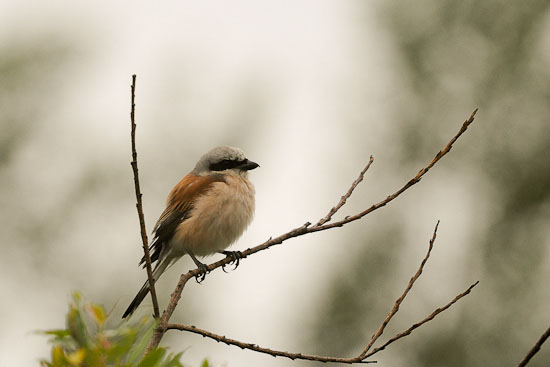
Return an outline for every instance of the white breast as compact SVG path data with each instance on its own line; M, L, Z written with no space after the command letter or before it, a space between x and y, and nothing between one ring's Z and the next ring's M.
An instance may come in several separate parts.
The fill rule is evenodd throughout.
M200 196L195 203L194 208L190 213L190 217L179 226L170 244L175 254L182 255L189 252L199 256L207 256L224 250L237 240L248 226L253 217L255 205L254 196L254 187L246 177L234 174L225 174L225 182L215 182L205 195Z

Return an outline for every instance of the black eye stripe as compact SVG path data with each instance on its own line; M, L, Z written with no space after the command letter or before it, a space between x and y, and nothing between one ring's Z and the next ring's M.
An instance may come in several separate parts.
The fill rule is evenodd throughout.
M221 171L237 167L241 165L246 161L242 160L240 161L234 160L228 160L226 159L219 162L210 164L209 169L212 171Z

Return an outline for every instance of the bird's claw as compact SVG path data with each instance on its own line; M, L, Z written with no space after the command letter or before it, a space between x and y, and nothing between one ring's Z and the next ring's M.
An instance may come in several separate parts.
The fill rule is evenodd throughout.
M233 269L234 270L238 267L240 263L240 259L244 258L245 257L242 253L241 251L223 251L222 253L232 260L228 263L231 265L233 264L235 265ZM222 270L227 273L225 269L225 265L222 265Z
M197 264L199 272L195 275L195 279L198 284L202 283L205 280L206 276L210 271L207 265L200 263L201 264Z

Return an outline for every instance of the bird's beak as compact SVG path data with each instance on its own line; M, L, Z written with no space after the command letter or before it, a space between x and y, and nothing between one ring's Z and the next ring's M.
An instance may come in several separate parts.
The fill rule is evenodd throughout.
M245 171L252 170L259 167L259 164L256 163L247 159L246 158L243 162L238 168Z

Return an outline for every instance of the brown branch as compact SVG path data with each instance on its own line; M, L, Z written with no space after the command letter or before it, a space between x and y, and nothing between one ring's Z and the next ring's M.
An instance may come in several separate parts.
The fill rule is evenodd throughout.
M132 75L131 94L131 132L132 158L131 165L133 170L136 198L137 202L136 204L140 225L140 229L144 253L146 268L150 291L153 303L154 313L155 318L158 318L160 314L159 309L158 302L155 289L150 255L143 211L142 198L142 194L140 190L137 161L137 155L135 139L136 126L135 121L135 95L136 75Z
M391 339L381 347L368 354L367 353L370 348L382 333L385 327L397 312L401 303L422 273L423 268L429 257L435 241L439 220L434 230L434 234L429 242L429 247L428 251L415 275L411 278L405 291L397 300L392 310L370 341L366 348L358 355L354 357L340 357L324 356L300 353L294 353L276 350L269 348L261 347L256 344L243 342L220 335L192 326L180 324L166 324L162 331L162 334L168 330L176 330L185 331L200 335L225 344L236 346L240 348L270 355L274 357L284 357L293 360L306 360L327 363L327 362L347 364L357 364L376 363L376 361L365 361L366 358L384 349L388 345L401 338L411 333L414 329L431 320L438 314L444 311L461 298L465 296L478 282L474 284L466 291L458 295L448 304L442 308L439 308L419 323L415 324L404 332L397 335ZM186 283L193 276L186 276Z
M319 226L315 226L309 229L309 232L316 232L336 227L340 227L350 222L355 221L376 210L388 204L408 189L420 181L423 176L444 156L450 151L454 143L467 129L474 120L477 110L476 108L467 120L463 124L459 131L448 143L443 149L439 151L428 165L423 168L401 188L378 203L373 205L367 209L353 216L348 217L343 220L329 224Z
M167 331L171 329L185 331L193 333L230 345L236 346L242 349L246 349L261 353L268 354L274 357L284 357L293 360L305 360L323 362L331 362L347 364L361 363L365 364L370 363L376 363L376 361L365 361L357 359L357 357L351 358L326 357L324 356L285 352L262 347L252 343L245 343L219 335L213 333L205 330L200 329L194 326L190 326L179 324L168 324L166 327Z
M415 282L420 276L433 248L433 245L435 241L439 224L439 220L436 224L432 237L429 242L429 246L428 250L417 271L414 276L410 279L408 284L405 290L401 296L397 299L392 309L380 326L376 332L371 338L369 342L360 355L361 357L365 357L372 346L376 341L382 334L385 328L393 317L398 311L401 304L409 292L412 288Z
M518 365L518 367L522 367L527 365L530 360L540 349L542 345L550 336L550 326L541 336L525 357L522 360Z
M301 236L306 234L325 230L337 227L341 227L346 224L360 219L366 215L386 205L414 185L444 156L451 150L452 146L456 141L467 129L474 120L477 109L472 112L470 117L465 121L458 132L447 144L444 148L437 153L433 159L402 187L394 193L388 196L383 200L373 205L367 209L355 215L347 217L342 220L328 224L317 224L312 227L309 221L303 225L277 237L268 240L261 244L241 252L243 258L282 243L289 239ZM168 323L181 296L183 289L188 281L199 273L199 269L194 269L180 276L180 280L171 296L169 303L161 318L159 325L156 329L148 346L148 350L158 346L166 329ZM208 265L208 270L212 271L218 268L229 264L232 260L229 256L223 259ZM333 213L332 209L329 214L333 215L345 204L341 204ZM348 192L353 192L353 184ZM347 193L344 197L348 199Z
M341 197L341 199L337 205L330 210L328 214L317 223L316 226L320 226L331 220L332 217L346 202L360 182L362 181L366 172L370 167L374 160L373 156L371 155L368 163L364 169L360 173L358 177L352 184L348 191L345 195Z
M469 286L467 290L459 294L445 306L438 308L420 322L414 324L406 330L394 336L381 346L374 349L369 353L365 355L365 358L369 357L385 349L389 345L398 340L412 333L412 331L435 318L436 316L450 307L459 300L471 292L471 290L480 282L476 280L476 282Z

